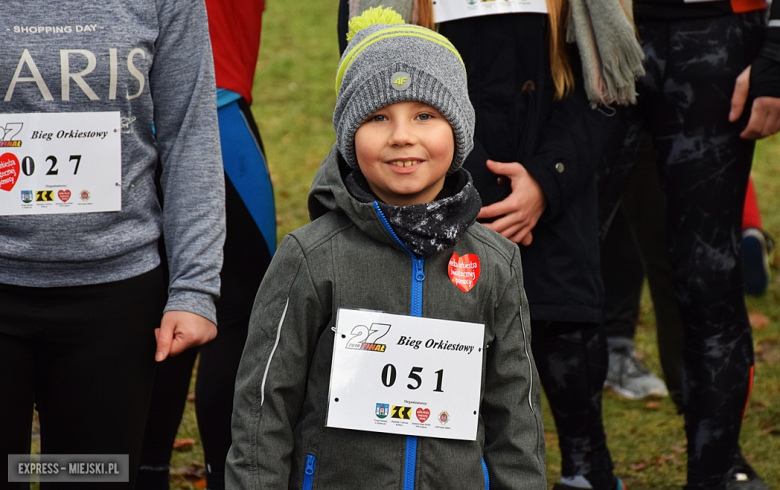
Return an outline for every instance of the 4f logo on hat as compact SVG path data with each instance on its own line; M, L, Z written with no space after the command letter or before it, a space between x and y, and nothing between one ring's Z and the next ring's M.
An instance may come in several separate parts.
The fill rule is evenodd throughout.
M391 77L391 85L395 90L400 91L404 91L410 87L411 81L411 76L406 72L395 72Z

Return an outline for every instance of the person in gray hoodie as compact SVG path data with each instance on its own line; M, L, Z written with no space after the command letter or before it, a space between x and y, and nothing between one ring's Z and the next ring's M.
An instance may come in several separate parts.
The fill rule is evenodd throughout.
M465 69L459 55L447 39L428 29L405 24L393 11L378 8L353 20L353 38L341 61L336 82L338 98L334 114L337 142L319 169L308 198L312 222L284 238L261 285L250 322L249 335L237 378L233 417L233 443L227 459L226 489L266 489L301 488L450 489L455 488L546 489L544 443L538 377L530 350L530 326L518 247L474 220L482 205L468 173L460 168L473 143L474 112L468 97ZM343 320L348 314L382 318L369 328ZM478 337L470 346L454 339L455 330ZM451 377L460 365L469 366L461 379ZM360 359L360 366L344 367L345 358ZM437 406L444 393L458 401ZM398 336L405 324L418 325L412 332Z
M110 0L96 4L74 0L36 3L13 0L2 3L8 13L0 18L0 89L3 94L0 118L0 258L0 455L29 455L34 406L39 413L42 454L120 454L129 458L110 488L133 488L157 361L214 338L225 228L224 187L216 112L214 72L204 0ZM29 488L29 475L10 475L17 466L9 464L0 471L0 490ZM170 275L164 276L158 244L164 238ZM160 197L154 180L159 169ZM41 489L54 484L42 477Z

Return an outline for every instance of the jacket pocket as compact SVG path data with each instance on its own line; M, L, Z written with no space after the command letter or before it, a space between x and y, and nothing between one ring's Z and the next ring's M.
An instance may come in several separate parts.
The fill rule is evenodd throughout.
M316 457L310 454L306 456L306 463L304 472L302 490L310 490L312 489L315 467L316 469Z
M489 474L487 466L485 462L484 458L481 458L482 465L484 477L485 485L485 490L489 490Z

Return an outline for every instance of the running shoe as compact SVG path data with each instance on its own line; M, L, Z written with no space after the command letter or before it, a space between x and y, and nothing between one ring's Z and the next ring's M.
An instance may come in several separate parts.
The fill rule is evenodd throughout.
M754 296L762 296L766 292L769 281L769 256L773 247L772 241L762 230L755 228L748 228L742 232L742 243L741 252L745 290L746 294Z
M628 346L621 345L609 347L609 363L605 385L623 397L634 400L650 397L665 397L669 395L667 388L663 380L652 374L642 362L634 356L633 349Z
M755 471L745 459L742 454L740 449L738 449L734 459L734 467L729 481L726 487L727 490L770 490L770 487L759 477Z
M553 484L552 490L582 490L586 488L592 488L585 478L581 476L581 479L585 481L586 486L576 486L568 485L560 482ZM627 490L625 485L620 478L615 477L616 482L608 488L602 489L594 489L597 490Z

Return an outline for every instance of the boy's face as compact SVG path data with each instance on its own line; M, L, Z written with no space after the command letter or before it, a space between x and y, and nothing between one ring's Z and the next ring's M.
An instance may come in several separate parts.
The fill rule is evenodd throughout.
M391 205L402 206L432 202L443 187L444 181L453 159L455 147L454 136L451 126L438 110L424 103L407 101L391 104L375 112L360 126L355 135L355 147L358 164L372 191L383 201Z

